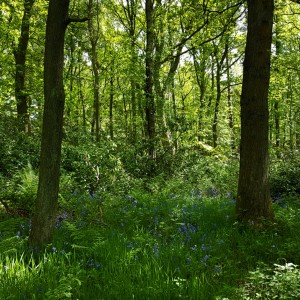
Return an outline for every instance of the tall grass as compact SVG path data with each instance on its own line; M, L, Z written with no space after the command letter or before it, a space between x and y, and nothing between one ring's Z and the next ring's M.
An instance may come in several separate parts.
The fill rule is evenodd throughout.
M125 195L116 194L108 191L93 195L75 194L67 195L61 203L61 210L57 218L55 237L52 244L42 251L28 248L27 239L30 228L30 220L18 218L11 219L3 216L0 225L0 299L168 299L248 299L257 293L251 282L255 282L254 274L264 274L264 268L255 273L258 266L265 265L268 275L274 263L292 263L296 265L300 263L298 234L300 222L298 201L295 201L288 206L273 204L279 218L277 223L268 225L258 230L235 223L234 212L235 201L230 193L224 194L215 189L201 190L187 186L185 190L172 192L167 185L164 190L154 193L137 190ZM265 288L262 283L258 288Z

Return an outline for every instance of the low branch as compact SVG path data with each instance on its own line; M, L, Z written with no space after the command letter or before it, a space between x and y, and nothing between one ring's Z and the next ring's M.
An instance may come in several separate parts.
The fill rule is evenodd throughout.
M88 17L80 18L73 17L69 17L66 22L67 22L67 25L71 23L75 23L84 22L88 21L89 19Z

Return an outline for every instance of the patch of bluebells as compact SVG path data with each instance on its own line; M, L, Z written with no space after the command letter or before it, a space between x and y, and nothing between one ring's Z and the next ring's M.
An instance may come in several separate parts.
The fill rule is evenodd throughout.
M206 254L202 260L201 258L199 262L201 262L199 263L205 265L206 267L206 263L209 258L209 255Z
M153 248L152 252L154 253L152 254L158 255L160 253L159 246L158 245L154 245Z
M130 251L134 251L139 245L140 244L136 241L134 244L131 240L129 243L128 241L127 247Z
M95 259L90 259L87 263L88 267L92 269L99 269L100 267L100 263L99 263L95 261L93 260Z
M178 227L178 232L181 236L182 239L181 244L184 245L185 243L190 244L192 240L192 236L196 234L198 232L198 228L197 225L194 225L190 223L181 223L179 229Z
M59 229L63 227L63 221L67 219L68 217L68 216L67 212L65 212L61 214L56 216L56 221L55 225L57 229Z
M283 197L282 193L278 193L274 196L273 196L272 200L273 202L281 207L288 208L287 204L283 201Z
M125 198L126 201L130 203L133 208L137 208L138 201L133 197L130 195L126 195ZM129 207L127 206L123 209L126 211L128 211Z
M206 190L205 193L206 195L213 198L218 196L221 195L221 191L218 190L214 188L210 188Z
M29 220L28 225L27 225L23 223L20 225L20 229L17 231L17 235L19 238L23 238L28 237L29 233L31 229L31 220ZM1 238L1 234L0 232L0 236Z

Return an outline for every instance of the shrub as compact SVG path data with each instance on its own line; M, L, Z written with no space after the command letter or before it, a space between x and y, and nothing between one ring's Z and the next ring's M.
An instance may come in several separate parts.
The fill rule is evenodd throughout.
M277 196L281 194L289 194L293 193L300 194L300 157L294 157L292 158L288 158L284 160L281 160L275 163L271 164L270 180L270 184L271 190L273 196Z
M261 267L254 271L250 273L249 282L247 282L242 290L242 299L266 299L264 300L273 299L300 299L300 280L299 282L300 271L297 266L292 263L286 263L282 265L278 264L274 264L274 268L273 270L265 266Z
M11 179L2 176L1 181L2 188L0 196L2 200L9 208L18 210L31 211L35 202L36 194L37 192L38 178L37 174L29 163L27 166L14 174Z

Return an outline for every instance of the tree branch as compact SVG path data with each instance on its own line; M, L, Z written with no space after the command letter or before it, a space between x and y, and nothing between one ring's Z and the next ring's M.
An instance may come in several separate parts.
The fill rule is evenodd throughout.
M85 22L89 20L89 19L88 17L80 18L72 17L68 17L66 21L67 25L74 22L75 23L81 22Z

